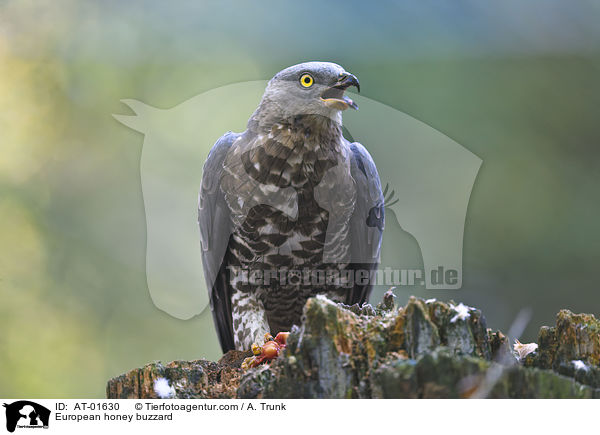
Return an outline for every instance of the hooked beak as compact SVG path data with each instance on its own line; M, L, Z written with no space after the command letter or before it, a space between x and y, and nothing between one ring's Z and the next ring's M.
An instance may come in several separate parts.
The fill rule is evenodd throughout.
M345 73L341 73L336 83L332 86L328 88L322 93L321 98L329 107L340 110L344 110L350 107L358 111L358 105L350 98L344 95L344 91L351 86L355 86L360 93L360 85L357 77L352 74L344 72Z
M340 80L338 82L337 86L342 87L340 88L346 89L351 86L355 86L356 87L358 92L360 93L360 85L358 80L357 77L352 74L348 73L344 73L340 76Z

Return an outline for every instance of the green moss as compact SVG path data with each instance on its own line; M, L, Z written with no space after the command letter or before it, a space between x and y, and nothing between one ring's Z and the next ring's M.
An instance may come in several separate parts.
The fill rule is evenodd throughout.
M527 356L523 364L517 364L507 339L500 331L492 332L487 329L485 319L479 310L469 310L469 317L451 322L456 313L451 305L437 301L427 303L421 299L411 297L406 307L399 309L371 309L341 306L323 297L309 299L305 307L303 326L292 330L284 354L273 363L243 372L238 368L207 361L178 361L167 364L153 363L111 380L107 388L107 397L154 397L153 382L159 377L165 377L175 386L177 397L304 398L451 398L470 397L485 390L486 397L505 398L579 398L600 397L600 369L596 364L600 347L599 322L592 316L563 310L558 314L556 327L543 327L540 331L538 351ZM579 369L572 363L572 359L580 359L588 365Z

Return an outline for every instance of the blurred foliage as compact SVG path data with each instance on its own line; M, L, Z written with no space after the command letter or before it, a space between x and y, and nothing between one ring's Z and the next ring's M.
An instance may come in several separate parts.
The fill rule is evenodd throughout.
M148 2L0 1L0 369L0 397L103 397L106 379L152 360L218 358L219 351L209 310L189 321L175 320L153 306L145 282L145 224L139 174L142 137L113 120L111 113L125 113L119 99L135 98L158 107L171 107L207 89L239 81L266 79L285 66L312 59L336 61L358 76L365 95L416 117L456 140L484 160L472 195L466 227L464 288L459 291L426 291L420 288L396 290L401 304L411 295L459 300L483 309L489 325L506 331L520 308L530 306L535 314L523 340L534 340L540 324L552 324L559 308L599 313L598 275L599 233L597 229L599 176L600 36L600 7L594 1L550 1L485 3L469 1L380 2L377 6L363 2L285 2ZM388 216L394 239L383 248L410 262L418 253L418 244ZM372 297L377 302L383 288Z

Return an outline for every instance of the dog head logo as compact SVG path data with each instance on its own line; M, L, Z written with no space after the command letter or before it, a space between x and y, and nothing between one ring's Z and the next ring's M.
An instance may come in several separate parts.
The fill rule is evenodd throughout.
M31 401L22 400L7 404L2 404L6 409L6 427L9 432L14 432L16 428L48 428L51 411L43 406Z
M202 93L170 109L158 109L135 100L122 100L136 115L113 115L117 120L144 135L140 167L147 231L146 273L149 291L155 305L175 317L185 320L203 311L208 304L208 295L204 283L196 208L203 166L211 146L227 131L244 131L249 117L255 109L266 86L267 81L254 81L228 85ZM462 254L464 227L470 195L482 160L462 146L433 128L398 110L362 96L352 95L361 111L344 115L344 127L353 139L364 144L375 161L383 185L389 185L388 195L395 198L385 207L388 211L380 266L399 267L397 254L386 256L385 246L399 244L392 239L402 233L408 233L418 244L418 262L422 263L424 287L428 289L458 289L462 287ZM452 271L451 281L437 280L438 271ZM366 226L377 226L375 209Z

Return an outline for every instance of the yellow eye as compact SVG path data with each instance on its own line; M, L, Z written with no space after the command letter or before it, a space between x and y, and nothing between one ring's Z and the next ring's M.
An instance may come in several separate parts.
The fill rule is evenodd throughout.
M300 77L300 82L303 87L308 88L312 86L314 82L314 80L312 76L310 74L306 73Z

